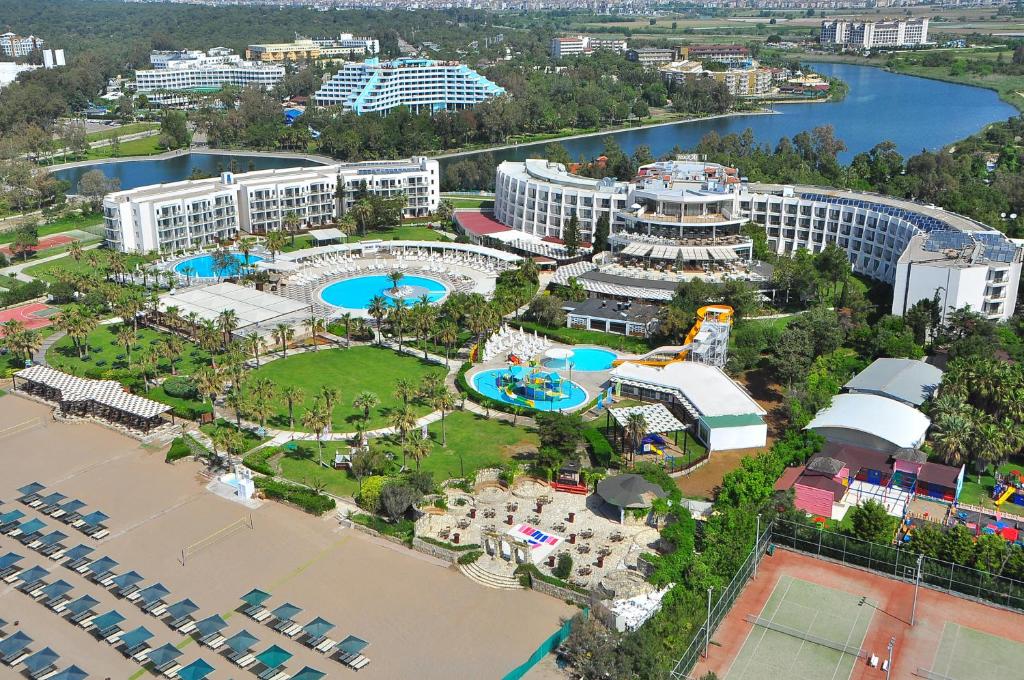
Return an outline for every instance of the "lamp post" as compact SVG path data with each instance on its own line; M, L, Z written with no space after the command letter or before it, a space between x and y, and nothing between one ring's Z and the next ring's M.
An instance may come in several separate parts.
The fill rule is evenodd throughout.
M707 614L707 619L705 627L705 640L704 657L707 658L710 638L711 616L711 600L713 587L708 586Z
M895 638L891 637L887 647L888 651L888 660L886 666L886 680L889 680L892 667L892 661L893 651L895 643Z
M914 626L916 621L916 609L922 569L922 565L924 554L919 554L917 562L917 567L915 581L915 586L911 622L911 626Z
M756 520L756 529L755 538L754 555L753 574L753 578L756 579L759 560L760 527L761 513L758 513Z

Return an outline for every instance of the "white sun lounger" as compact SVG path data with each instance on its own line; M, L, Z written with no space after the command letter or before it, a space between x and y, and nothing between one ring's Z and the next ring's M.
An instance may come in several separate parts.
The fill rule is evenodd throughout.
M212 650L217 650L223 645L226 640L223 636L216 634L211 638L204 638L200 640L200 643Z
M108 644L115 645L120 639L125 631L119 630L104 639Z
M324 640L314 648L317 651L324 654L329 654L338 643L337 641L328 638Z
M244 670L256 662L256 657L251 653L245 653L245 654L236 659L237 658L231 658L232 662Z
M182 665L177 663L173 663L166 669L162 673L165 677L172 678L176 676L178 672L182 667Z
M296 623L280 631L284 635L290 638L294 638L303 631L303 626Z

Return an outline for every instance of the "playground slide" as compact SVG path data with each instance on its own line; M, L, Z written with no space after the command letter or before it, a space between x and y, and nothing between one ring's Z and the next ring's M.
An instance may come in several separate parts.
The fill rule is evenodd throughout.
M664 448L658 446L651 443L650 447L653 452L660 456L664 456L665 454Z
M520 365L523 363L521 358L514 354L511 354L508 359L509 363L516 365Z
M651 351L637 359L621 359L613 362L614 367L626 362L649 366L663 367L669 364L685 360L694 339L697 335L708 313L715 313L722 322L731 323L734 311L731 307L724 305L708 305L698 309L696 322L687 335L682 346L664 346ZM647 357L669 354L671 352L676 352L676 357L655 359Z
M995 505L1001 505L1010 498L1017 492L1017 488L1013 486L1008 486L1004 493L1003 493L999 499L995 501Z

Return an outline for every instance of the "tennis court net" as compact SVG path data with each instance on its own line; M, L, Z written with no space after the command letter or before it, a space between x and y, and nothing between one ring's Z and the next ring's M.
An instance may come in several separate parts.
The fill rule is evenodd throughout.
M744 619L749 623L756 625L825 647L860 658L864 658L868 656L866 652L858 647L854 647L846 644L833 641L758 616L748 614Z

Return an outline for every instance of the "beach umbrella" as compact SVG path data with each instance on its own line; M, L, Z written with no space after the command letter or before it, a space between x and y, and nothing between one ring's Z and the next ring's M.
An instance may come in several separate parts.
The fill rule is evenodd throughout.
M195 626L202 638L216 633L229 625L224 619L218 615L213 615L196 623Z
M23 536L26 537L39 532L46 527L45 523L39 519L33 518L26 522L20 526Z
M94 547L84 544L80 544L65 552L65 556L70 563L84 557L93 551Z
M23 496L25 496L36 493L40 491L46 486L38 482L34 482L27 485L20 487L17 491Z
M307 666L302 669L293 676L292 675L292 680L319 680L324 677L325 677L326 673Z
M66 610L70 612L74 616L91 610L98 604L98 600L89 595L83 595L83 596L73 601L66 606Z
M10 656L26 648L32 642L32 638L21 631L17 631L0 642L0 657L5 657Z
M61 596L72 590L73 586L62 579L60 579L42 588L42 594L48 599Z
M19 510L13 510L0 515L0 525L5 525L15 521L19 520L25 516L23 512Z
M138 627L122 635L120 639L126 649L130 649L143 642L153 637L153 633L151 632L143 626Z
M318 617L305 626L304 630L311 638L318 638L322 637L335 627L335 624L331 623L320 617Z
M56 675L51 676L49 680L85 680L89 674L77 666L73 665L56 674Z
M142 575L133 570L117 576L113 578L113 584L115 585L120 589L124 589L136 584L143 580Z
M183 654L173 645L168 643L163 646L149 652L147 655L148 660L153 663L155 667L160 667L176 659Z
M89 572L98 575L106 573L118 565L118 562L107 556L104 556L89 564L87 568Z
M213 666L200 658L180 669L177 674L180 680L202 680L214 670Z
M0 570L5 569L15 564L23 559L22 556L12 552L8 552L8 553L0 557Z
M190 599L186 598L169 606L166 613L170 616L172 620L176 620L191 614L200 608Z
M97 617L92 622L96 629L100 631L106 630L108 628L119 624L125 620L125 617L115 610L110 611Z
M301 608L289 603L286 603L273 610L272 614L275 618L282 621L289 621L302 610Z
M50 546L60 542L67 538L67 535L57 530L55 530L39 539L42 546Z
M65 514L70 514L76 512L86 506L86 503L78 499L74 499L59 506L60 510L64 510Z
M157 583L139 591L139 600L145 605L147 605L158 601L168 594L169 594L169 590L161 584Z
M22 664L34 675L35 675L53 666L60 657L55 651L48 647L46 647L23 660Z
M38 566L34 566L24 570L18 574L18 579L26 583L33 583L48 575L49 571L42 567Z
M340 642L337 648L341 653L347 655L358 654L367 647L369 643L353 635L350 635Z
M251 606L257 606L261 604L271 597L271 594L259 589L254 589L241 597L245 603Z
M110 517L101 511L95 511L82 517L83 522L88 525L95 526L101 524L107 520Z
M40 507L54 505L65 499L67 497L63 494L58 492L54 492L45 496L40 499Z
M276 645L273 645L256 656L257 661L268 668L277 668L289 660L293 655L288 651L281 648Z
M256 642L258 642L258 638L246 630L242 630L226 640L225 643L232 651L238 654L243 654L249 651Z

